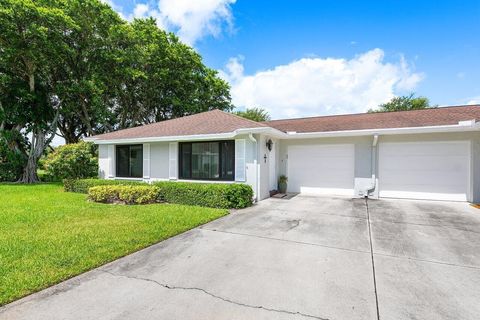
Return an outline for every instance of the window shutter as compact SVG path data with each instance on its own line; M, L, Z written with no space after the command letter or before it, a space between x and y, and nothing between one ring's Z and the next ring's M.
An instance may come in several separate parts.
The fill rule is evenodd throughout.
M150 178L150 144L148 143L144 143L143 146L143 178L148 179Z
M169 145L169 178L172 179L177 179L177 175L178 169L177 170L178 162L178 142L171 142Z
M245 139L236 139L235 142L235 181L242 181L242 182L246 180L246 168L245 153L246 149L245 144Z
M115 145L108 145L108 178L112 178L115 177Z

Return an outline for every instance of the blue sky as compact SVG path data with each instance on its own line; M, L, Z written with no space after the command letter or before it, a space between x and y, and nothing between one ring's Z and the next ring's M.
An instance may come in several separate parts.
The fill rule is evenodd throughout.
M126 18L153 16L158 19L159 26L176 33L199 52L208 66L221 71L221 76L231 83L234 103L241 108L256 106L264 107L276 118L342 113L362 112L397 95L413 92L429 97L432 103L440 105L451 105L480 102L480 1L292 1L216 0L162 0L158 1L124 0L105 0Z

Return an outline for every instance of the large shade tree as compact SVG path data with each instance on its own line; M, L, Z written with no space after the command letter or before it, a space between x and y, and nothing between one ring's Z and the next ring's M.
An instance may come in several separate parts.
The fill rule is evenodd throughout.
M69 143L76 142L83 137L109 131L173 118L213 109L230 111L232 107L228 84L217 76L216 72L203 64L201 56L192 49L179 41L177 37L158 28L154 19L137 19L130 23L123 20L110 7L99 0L0 0L0 138L9 136L7 145L27 159L21 182L37 182L36 170L38 160L57 132Z
M180 42L174 34L158 29L155 20L151 19L136 19L131 24L122 26L120 32L114 33L114 46L119 48L117 59L119 67L114 70L112 75L115 79L117 93L111 102L115 117L118 121L115 128L127 128L141 124L155 122L215 109L228 110L232 109L229 86L226 82L217 77L217 72L205 66L200 55L191 48Z
M116 58L119 48L112 46L110 41L112 31L126 24L108 5L96 0L67 0L64 9L69 17L74 20L78 28L71 30L65 41L70 49L62 62L61 71L61 85L57 88L58 94L61 98L63 111L59 117L58 126L60 134L69 144L77 142L83 137L107 130L109 122L114 119L111 112L108 108L108 101L114 97L111 72L119 67L116 64Z
M60 102L55 90L58 83L56 76L60 65L69 49L64 40L70 31L76 28L73 21L61 8L63 4L61 1L47 0L0 0L0 62L3 80L1 91L11 93L9 99L2 99L3 118L2 122L11 122L9 126L14 130L21 131L30 137L30 145L26 153L28 158L21 181L27 183L38 181L36 172L38 160L55 135L57 128L57 121L61 111Z

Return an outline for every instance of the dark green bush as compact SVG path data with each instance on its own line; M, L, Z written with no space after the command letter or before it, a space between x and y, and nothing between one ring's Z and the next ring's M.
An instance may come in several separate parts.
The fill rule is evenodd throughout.
M46 175L62 179L78 179L94 177L98 176L98 169L97 148L93 143L79 142L79 143L63 145L57 148L46 157L44 164Z
M95 179L94 179L63 179L64 191L70 192L83 193L87 194L90 187L98 186L113 185L149 185L146 183L138 181L120 180Z
M158 201L159 193L159 188L151 185L106 185L102 186L95 186L88 189L88 197L91 201L109 203L116 202L121 202L127 204L143 204L154 203Z
M166 182L157 182L153 183L160 188L160 199L167 202L171 203L202 206L206 207L223 208L245 208L252 204L253 193L252 188L248 185L243 184L199 183L177 182Z
M15 150L10 147L8 141L12 141L5 137L6 134L0 132L0 181L9 182L17 181L21 176L25 165L27 160L25 156L18 151Z
M194 205L217 208L245 208L252 204L253 193L252 188L248 185L243 184L203 183L177 182L163 181L161 182L154 182L153 185L159 187L158 199L170 203L190 205ZM89 188L97 186L118 185L150 185L146 183L138 181L118 180L86 179L71 180L66 178L63 182L65 191L81 193L88 193Z

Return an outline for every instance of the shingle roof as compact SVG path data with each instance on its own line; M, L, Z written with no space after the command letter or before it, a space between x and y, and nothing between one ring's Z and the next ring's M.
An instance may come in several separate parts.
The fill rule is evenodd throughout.
M264 124L246 119L233 114L217 110L210 111L174 119L117 131L99 135L93 137L99 140L122 139L137 138L179 136L207 134L215 134L232 132L238 129L247 128L254 128L269 127Z
M260 123L243 118L236 115L218 110L214 110L174 119L136 127L94 136L95 139L102 140L161 137L229 133L238 129L263 128L271 127L284 132L294 131L299 133L306 132L322 132L356 130L435 126L446 125L456 125L459 121L476 120L480 121L480 105L471 105L467 106L443 107L431 109L407 111L371 113L325 116L293 119L275 120Z
M262 123L269 126L285 132L291 131L300 132L322 132L351 130L374 129L416 127L447 125L457 125L459 121L476 120L480 121L480 105L470 105L468 106L442 107L430 109L407 111L355 114L327 116L304 118L266 121Z

